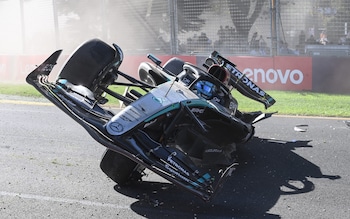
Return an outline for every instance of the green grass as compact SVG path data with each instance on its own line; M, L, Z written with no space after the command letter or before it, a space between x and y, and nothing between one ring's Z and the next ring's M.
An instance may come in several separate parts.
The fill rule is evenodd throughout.
M341 117L350 117L350 95L325 94L321 93L309 92L302 92L280 91L267 91L271 96L275 98L276 103L266 111L271 112L278 111L278 114L288 115L311 116ZM236 91L233 93L239 104L239 108L243 111L265 110L263 105L245 97Z
M11 95L15 95L29 97L40 97L42 96L35 88L28 84L0 84L0 94Z
M275 98L276 102L274 105L267 110L265 110L263 104L257 102L245 97L235 90L232 95L237 99L240 111L255 111L259 110L269 112L273 112L278 111L278 114L285 115L321 116L332 117L350 117L350 95L344 95L328 94L309 92L299 92L277 91L267 91L271 96ZM43 97L32 86L25 84L0 84L0 94L17 95L31 97ZM110 102L107 104L113 105L117 105L120 103L114 98L109 98ZM114 91L121 93L123 92L123 88L118 88Z

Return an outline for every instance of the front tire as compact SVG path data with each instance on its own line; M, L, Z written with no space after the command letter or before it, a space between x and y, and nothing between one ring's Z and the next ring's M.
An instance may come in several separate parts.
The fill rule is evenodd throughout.
M136 170L137 167L137 163L126 157L120 154L109 149L106 149L100 163L100 167L103 172L110 178L119 185L122 186L126 185L132 181L137 180L135 177L136 173L138 173ZM141 178L140 175L139 178Z
M60 79L65 79L71 83L84 86L91 90L93 89L94 83L103 69L112 62L115 56L115 50L104 42L98 39L94 39L86 42L76 49L74 53L68 58L58 77Z

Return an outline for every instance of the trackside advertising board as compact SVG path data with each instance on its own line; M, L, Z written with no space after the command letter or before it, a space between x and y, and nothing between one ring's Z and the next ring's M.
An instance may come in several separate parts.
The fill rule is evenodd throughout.
M229 57L225 57L237 65L237 69L243 73L260 87L266 90L285 90L296 91L309 90L318 92L335 93L345 93L350 94L350 76L349 72L350 66L350 57L319 57L315 56L311 57L304 56L300 57L290 56L266 57L234 56ZM0 55L0 83L25 83L25 78L35 67L43 62L49 55ZM144 55L126 56L119 70L138 78L138 67L142 61L152 62ZM176 56L188 62L195 63L200 67L204 62L206 56ZM68 56L62 55L58 61L59 62L50 76L53 81ZM157 57L164 63L173 56L159 56Z

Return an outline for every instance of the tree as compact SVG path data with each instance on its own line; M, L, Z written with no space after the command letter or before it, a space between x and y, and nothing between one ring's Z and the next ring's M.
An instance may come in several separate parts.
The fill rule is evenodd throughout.
M231 18L234 25L236 29L237 36L241 39L248 39L248 36L251 28L259 16L266 1L267 0L243 0L233 1L227 0Z
M178 24L179 30L190 31L199 31L205 23L204 19L199 18L200 16L203 12L209 5L210 0L198 0L194 1L190 0L177 0L178 18Z
M66 45L70 44L73 48L78 45L83 41L90 38L97 36L102 38L104 35L104 29L105 25L103 14L103 1L95 0L83 1L85 0L54 0L55 8L57 15L62 21L60 28L62 28L60 32L61 34L60 39L64 41Z
M242 38L247 39L251 28L260 14L264 5L267 0L226 0L232 21L236 29L237 34ZM226 4L219 4L220 1L216 0L199 0L195 1L185 0L178 0L177 3L178 5L179 29L186 30L198 30L202 27L206 20L199 18L203 11L209 7L214 11L214 7L221 6L226 6Z
M105 0L101 1L95 0L86 2L82 0L55 0L59 15L69 19L66 24L71 34L77 35L69 38L76 39L85 37L90 33L104 36L108 31L108 37L118 38L114 35L120 34L120 26L125 31L129 30L128 35L138 36L139 35L143 36L143 41L152 47L151 43L159 42L159 30L163 29L167 31L164 25L169 23L161 21L163 16L171 16L169 4L168 6L169 1L159 0L151 0L135 1L137 0L123 2L115 0ZM253 25L261 13L264 5L267 0L202 0L176 0L177 10L177 26L179 31L200 31L208 18L200 16L207 10L229 11L233 26L236 28L236 38L247 41L249 33ZM138 34L131 34L133 27ZM122 12L124 20L119 20ZM118 28L114 27L118 24Z

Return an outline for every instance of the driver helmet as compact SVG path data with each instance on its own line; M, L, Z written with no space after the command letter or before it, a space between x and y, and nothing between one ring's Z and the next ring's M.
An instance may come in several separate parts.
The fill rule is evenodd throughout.
M208 100L212 98L216 90L215 85L212 83L208 81L200 81L196 83L195 86L196 89L198 94Z
M220 81L226 86L230 85L229 84L230 78L230 73L226 68L222 66L217 64L213 64L208 70L208 73L212 75Z

